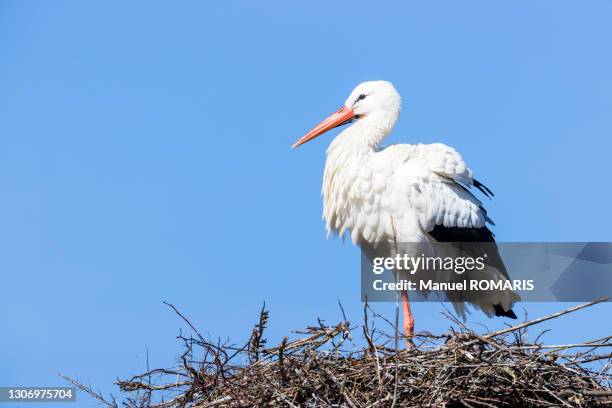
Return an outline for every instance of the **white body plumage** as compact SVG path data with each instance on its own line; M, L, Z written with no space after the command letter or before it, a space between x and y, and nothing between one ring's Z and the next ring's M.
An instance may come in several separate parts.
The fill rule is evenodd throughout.
M350 235L352 242L369 252L372 242L436 242L431 233L437 225L459 231L482 231L490 221L480 201L469 190L476 182L471 171L453 148L442 144L395 144L381 149L380 144L390 133L394 127L401 109L401 98L393 86L387 81L371 81L358 85L340 109L294 145L299 145L338 125L354 121L334 139L328 148L322 188L323 202L323 214L328 234ZM474 304L490 316L495 313L494 305L499 305L506 312L519 297L512 291L494 291ZM507 279L506 272L489 266L488 273L491 279ZM454 303L456 310L465 317L464 303Z

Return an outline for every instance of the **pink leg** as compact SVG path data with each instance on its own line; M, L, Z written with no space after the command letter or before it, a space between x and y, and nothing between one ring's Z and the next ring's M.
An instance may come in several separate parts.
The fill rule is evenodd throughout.
M408 349L412 348L413 344L412 342L414 335L414 320L409 303L407 291L403 290L401 294L402 296L403 325L404 333L406 340Z

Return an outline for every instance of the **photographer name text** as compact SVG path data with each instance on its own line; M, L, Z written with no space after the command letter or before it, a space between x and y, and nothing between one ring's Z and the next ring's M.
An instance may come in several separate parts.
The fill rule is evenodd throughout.
M395 291L400 290L417 291L463 291L467 290L476 291L504 290L525 291L531 291L535 289L534 280L467 280L452 282L437 282L433 280L420 280L417 282L406 280L400 280L396 282L386 282L382 280L373 280L373 289L377 291Z

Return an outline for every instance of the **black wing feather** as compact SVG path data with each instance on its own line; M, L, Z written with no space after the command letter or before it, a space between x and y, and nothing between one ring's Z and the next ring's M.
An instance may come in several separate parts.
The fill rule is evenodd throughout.
M481 243L484 245L470 245L461 249L467 252L471 252L470 256L477 257L483 257L486 253L486 263L500 271L505 277L509 279L509 275L501 257L496 243L495 242L494 235L486 226L479 228L446 227L441 225L437 225L429 233L436 241L454 244L467 243ZM502 316L517 319L516 315L512 310L506 311L499 305L494 305L496 316Z
M489 198L493 197L495 195L494 194L488 187L477 180L475 179L473 179L473 186L479 190L486 196Z

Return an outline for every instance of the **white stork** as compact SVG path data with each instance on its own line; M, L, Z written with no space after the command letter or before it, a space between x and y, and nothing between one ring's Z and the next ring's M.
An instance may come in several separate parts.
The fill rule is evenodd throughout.
M351 123L331 143L328 149L322 187L323 211L327 232L342 236L349 233L353 243L367 252L371 250L371 243L384 242L465 242L493 244L494 253L489 255L485 277L506 280L508 275L497 249L492 233L486 225L491 222L482 204L468 189L474 187L489 197L492 193L488 188L477 181L459 154L452 148L443 144L395 144L381 148L381 143L393 130L401 109L401 97L391 83L386 81L370 81L359 84L351 93L342 107L297 141L292 147L297 147L336 127ZM491 291L488 296L473 302L474 306L480 309L490 317L494 315L516 318L511 306L520 298L513 290ZM406 291L402 291L403 328L407 340L414 336L414 323ZM465 319L464 302L453 302L456 311Z

